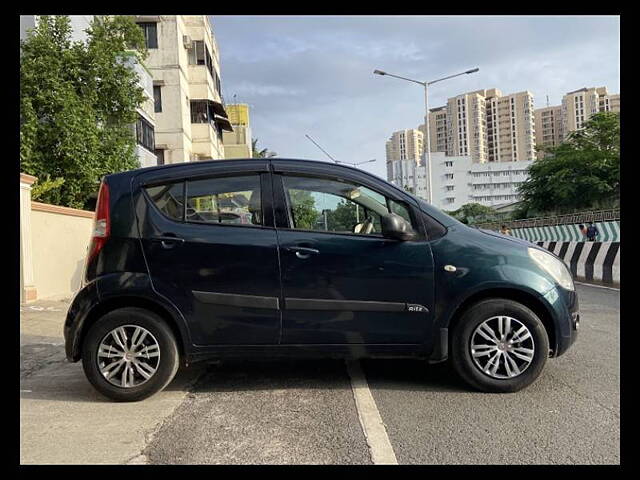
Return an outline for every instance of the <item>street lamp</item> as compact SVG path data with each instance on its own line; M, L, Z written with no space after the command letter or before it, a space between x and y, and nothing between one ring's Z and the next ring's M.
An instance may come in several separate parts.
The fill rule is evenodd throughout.
M431 158L430 151L430 131L429 127L428 88L432 84L466 74L471 74L479 71L479 68L475 68L463 72L441 78L431 81L420 81L392 74L379 70L374 70L373 74L384 76L389 76L419 84L424 87L425 107L425 123L426 137L425 160L425 170L429 164L428 171L429 197L429 203L433 203L432 186L432 170L430 162ZM417 195L417 176L414 172L414 190Z

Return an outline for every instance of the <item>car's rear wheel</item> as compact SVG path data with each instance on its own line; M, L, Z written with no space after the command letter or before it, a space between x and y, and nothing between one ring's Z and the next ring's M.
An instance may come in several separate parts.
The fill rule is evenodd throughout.
M451 346L451 357L454 368L467 383L479 390L490 392L514 392L526 387L535 381L542 371L549 355L549 341L544 325L535 313L523 304L508 299L488 299L475 304L465 311L453 332Z
M86 376L94 387L105 396L117 401L136 401L144 399L160 391L175 377L179 364L179 355L175 338L170 329L162 319L154 313L140 308L121 308L108 313L93 324L84 339L82 351L83 366Z

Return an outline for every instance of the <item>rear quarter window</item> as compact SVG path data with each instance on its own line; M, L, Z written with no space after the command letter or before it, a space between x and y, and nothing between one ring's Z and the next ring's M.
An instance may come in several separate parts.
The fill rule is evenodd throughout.
M184 212L184 182L169 184L150 187L146 187L145 190L150 199L161 212L170 219L179 221L183 220Z

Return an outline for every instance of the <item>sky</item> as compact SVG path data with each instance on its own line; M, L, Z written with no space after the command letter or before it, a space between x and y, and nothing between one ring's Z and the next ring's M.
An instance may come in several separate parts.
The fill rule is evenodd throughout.
M394 131L416 127L424 121L424 94L421 85L371 73L376 69L419 80L432 80L477 67L479 72L436 83L429 90L429 108L444 105L449 97L480 89L499 88L504 95L527 90L534 94L534 108L550 105L559 105L564 93L584 87L606 86L610 93L620 93L620 20L616 16L240 16L213 16L211 20L220 51L222 86L226 103L249 103L252 135L259 140L258 146L277 152L279 157L331 160L304 136L309 135L335 159L351 163L377 159L358 167L386 178L385 143Z

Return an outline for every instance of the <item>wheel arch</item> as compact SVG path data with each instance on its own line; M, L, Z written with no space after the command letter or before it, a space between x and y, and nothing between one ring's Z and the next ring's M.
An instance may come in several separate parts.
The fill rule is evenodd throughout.
M105 315L117 309L131 307L141 308L153 312L162 318L168 325L175 337L181 362L188 363L187 353L187 334L180 329L178 321L170 312L167 308L159 303L144 297L131 295L108 298L95 305L88 313L82 325L77 345L77 354L78 358L82 356L82 351L84 340L92 325Z
M552 315L541 299L530 293L519 289L511 288L489 288L472 294L461 302L453 312L448 322L449 342L451 341L452 334L464 313L473 305L484 300L493 299L505 299L519 302L534 312L542 322L546 331L549 340L549 344L554 356L557 349L557 338L556 327Z

